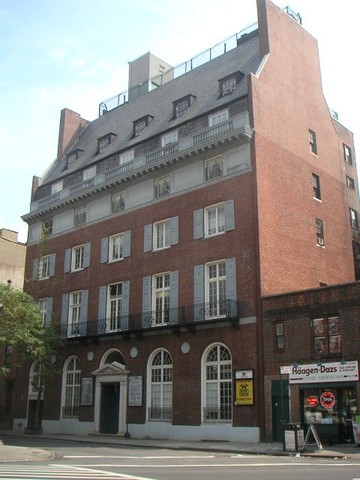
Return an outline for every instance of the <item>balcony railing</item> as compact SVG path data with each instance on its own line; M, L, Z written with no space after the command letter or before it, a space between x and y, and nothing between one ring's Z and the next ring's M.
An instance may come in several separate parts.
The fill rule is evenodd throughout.
M167 309L163 310L156 310L133 314L107 318L102 318L85 322L78 322L77 325L64 323L60 325L60 334L63 338L74 339L90 336L102 336L120 334L137 333L154 329L175 328L183 326L186 327L194 327L199 323L209 323L221 321L233 321L238 319L239 311L239 305L237 301L231 300L226 300L218 302L213 302Z
M174 160L180 155L190 153L193 149L197 149L202 146L206 146L217 140L230 135L238 136L242 136L245 142L249 142L252 137L253 132L249 125L248 111L230 120L213 127L208 127L199 131L194 135L183 137L180 141L149 153L145 155L141 154L131 161L119 166L104 174L100 174L93 178L64 189L56 193L32 203L30 209L30 213L45 208L49 208L52 204L56 204L68 201L69 197L74 198L91 189L102 188L136 173L140 173L148 168L168 160ZM27 215L22 218L26 219Z

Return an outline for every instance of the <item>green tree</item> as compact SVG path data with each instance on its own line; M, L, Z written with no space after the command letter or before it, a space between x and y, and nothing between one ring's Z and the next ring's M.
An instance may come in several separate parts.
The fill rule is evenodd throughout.
M8 286L0 285L0 347L4 347L10 344L16 351L16 366L20 366L25 360L30 362L35 361L39 362L40 368L40 373L36 381L38 392L38 402L36 414L36 429L41 429L40 409L41 393L43 390L45 382L56 372L54 366L49 363L50 356L61 347L62 341L61 337L56 333L52 326L45 326L43 320L38 304L31 296L24 292L18 290L12 289ZM5 375L9 368L7 365L1 367L0 372Z

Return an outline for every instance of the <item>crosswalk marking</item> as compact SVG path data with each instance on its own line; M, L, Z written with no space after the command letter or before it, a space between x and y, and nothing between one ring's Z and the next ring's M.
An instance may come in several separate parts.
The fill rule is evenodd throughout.
M120 474L78 466L60 465L49 464L47 465L29 465L19 464L21 465L0 464L0 479L15 480L71 480L120 480L151 480L153 479L126 474Z

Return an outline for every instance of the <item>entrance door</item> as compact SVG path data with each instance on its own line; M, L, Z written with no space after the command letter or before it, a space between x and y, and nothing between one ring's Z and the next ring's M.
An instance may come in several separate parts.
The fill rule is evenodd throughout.
M120 388L120 383L102 383L101 388L100 427L100 433L110 434L114 434L118 433L119 421L119 410Z
M289 421L289 406L288 385L288 381L278 381L274 380L276 381L272 381L272 436L274 441L283 442L283 430L284 426L283 424Z

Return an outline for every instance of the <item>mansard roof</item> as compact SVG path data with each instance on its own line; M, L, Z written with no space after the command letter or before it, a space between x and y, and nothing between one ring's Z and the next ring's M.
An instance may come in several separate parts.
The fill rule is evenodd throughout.
M152 137L176 128L192 119L219 109L247 95L247 75L256 72L260 63L259 42L257 30L244 41L239 41L237 47L198 67L174 79L136 99L125 103L89 123L70 147L65 154L58 158L48 170L43 179L43 185L53 182L75 171L84 169L104 158L132 148ZM219 80L242 71L243 76L233 92L229 95L219 97ZM173 102L189 95L196 97L191 105L180 118L174 118L173 111ZM145 116L152 116L152 120L139 136L134 136L134 129L133 122ZM110 145L103 150L99 152L97 140L111 133L114 134ZM67 153L77 149L84 151L74 164L69 168L67 162Z

